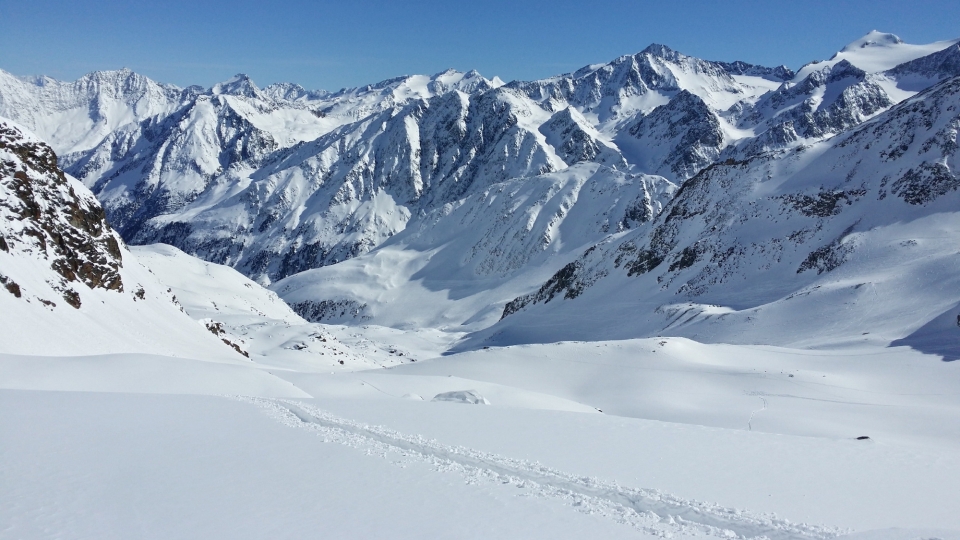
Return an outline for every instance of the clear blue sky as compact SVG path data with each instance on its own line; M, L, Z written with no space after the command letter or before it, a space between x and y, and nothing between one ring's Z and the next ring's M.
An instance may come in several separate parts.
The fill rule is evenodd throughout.
M923 43L960 37L960 0L867 1L775 0L645 1L609 0L536 2L523 0L322 1L283 0L277 1L141 0L107 1L0 0L0 68L19 75L44 74L70 81L91 70L127 67L164 83L212 85L239 72L248 73L260 86L279 81L297 82L308 88L336 89L365 84L404 74L438 72L450 67L462 70L476 69L489 78L496 74L505 80L541 78L638 51L654 41L688 54L712 60L739 60L770 65L785 64L794 69L810 60L827 58L844 45L873 29L895 33L908 42Z

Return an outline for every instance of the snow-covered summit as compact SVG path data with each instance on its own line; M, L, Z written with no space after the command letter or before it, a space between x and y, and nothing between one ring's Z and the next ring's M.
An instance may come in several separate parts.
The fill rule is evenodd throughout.
M894 34L881 32L877 30L872 30L861 38L850 43L842 48L840 52L850 52L869 47L890 47L904 44L903 40Z
M828 60L809 63L797 71L794 82L798 82L810 75L813 71L821 69L826 66L835 64L845 60L868 73L878 73L891 69L900 64L935 53L960 42L960 39L941 41L923 45L916 45L903 42L899 37L893 34L879 32L875 30L845 46Z
M250 77L241 73L225 81L213 85L210 90L213 95L219 95L221 94L263 99L265 97Z

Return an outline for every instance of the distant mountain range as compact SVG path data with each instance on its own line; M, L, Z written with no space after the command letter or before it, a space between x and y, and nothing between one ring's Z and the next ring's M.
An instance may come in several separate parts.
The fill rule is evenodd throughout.
M32 131L57 152L61 169L86 185L102 203L106 218L128 244L168 243L207 261L231 266L275 291L308 320L475 332L460 347L540 341L679 335L707 341L817 346L903 340L918 347L943 348L960 303L958 132L960 128L960 40L913 46L890 34L871 32L827 60L792 69L693 58L661 45L550 79L508 82L450 70L431 76L407 76L333 93L280 83L261 89L243 74L207 89L164 85L127 70L91 73L72 83L0 72L0 115Z

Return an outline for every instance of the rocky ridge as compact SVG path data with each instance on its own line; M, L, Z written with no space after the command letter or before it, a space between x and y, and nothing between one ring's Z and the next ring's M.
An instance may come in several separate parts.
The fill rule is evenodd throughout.
M214 335L184 314L175 296L136 260L109 224L101 204L83 184L61 171L54 150L22 126L0 118L0 287L0 327L4 328L3 349L5 353L47 355L105 354L134 351L176 356L197 356L233 361L245 354L227 335Z
M75 286L82 283L90 289L99 288L123 292L124 284L119 272L122 262L119 239L107 222L102 207L82 185L66 177L58 167L56 156L49 146L27 134L13 123L0 123L0 241L0 251L19 257L28 257L42 261L56 274L56 279L47 282L64 301L75 308L81 308L81 297ZM19 298L23 292L13 276L2 275L1 279L8 292ZM54 303L52 299L42 298L42 302Z

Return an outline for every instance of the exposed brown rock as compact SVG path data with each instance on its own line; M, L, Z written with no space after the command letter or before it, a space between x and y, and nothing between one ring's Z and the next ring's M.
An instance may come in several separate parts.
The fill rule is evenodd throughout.
M0 124L0 149L13 154L16 158L0 160L0 182L8 196L0 198L0 208L5 207L8 211L7 215L19 220L16 236L6 233L0 237L0 249L8 253L19 244L49 260L51 268L63 278L60 289L68 304L78 308L80 304L79 294L65 284L79 280L90 288L124 291L119 269L123 266L120 246L114 233L106 220L104 210L94 198L78 196L57 163L57 157L50 147L40 142L29 141L18 129L6 124Z

